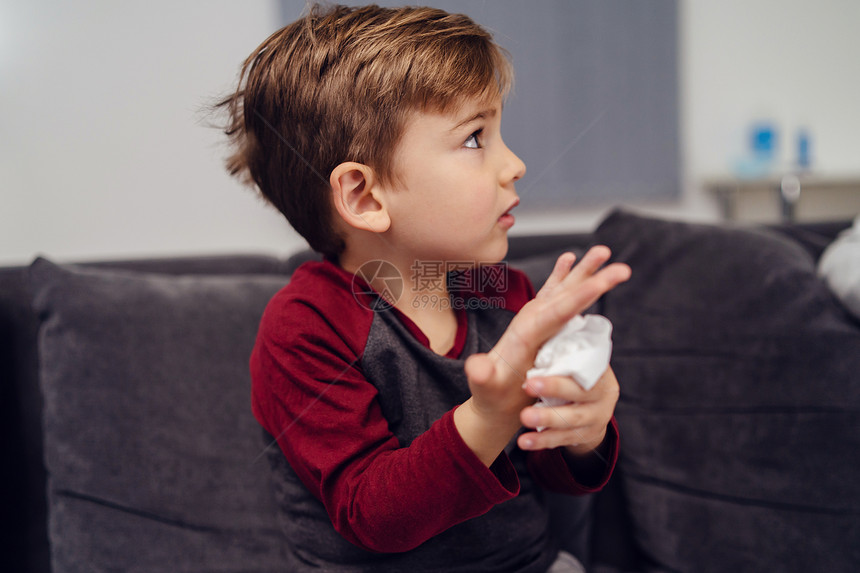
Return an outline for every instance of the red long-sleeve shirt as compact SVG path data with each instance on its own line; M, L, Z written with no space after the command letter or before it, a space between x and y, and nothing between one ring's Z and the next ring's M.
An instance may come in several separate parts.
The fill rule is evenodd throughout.
M551 490L577 494L597 491L608 478L617 454L617 431L613 423L609 431L610 457L601 484L580 485L558 449L525 454L512 445L487 469L461 439L453 423L453 410L470 395L462 364L469 354L489 351L515 313L534 295L524 274L507 268L504 284L461 292L457 338L447 357L434 354L421 330L395 309L373 312L374 295L367 285L330 262L305 264L296 271L289 285L272 299L263 317L252 360L253 412L261 424L277 441L288 463L282 480L284 510L315 531L312 535L294 530L289 541L299 561L320 565L387 560L362 552L402 553L388 560L404 566L412 554L424 564L451 552L452 528L458 532L457 562L487 565L488 556L499 559L508 554L523 561L522 570L538 570L555 555L546 536L545 510L534 482ZM482 515L478 539L463 538L470 529L462 524ZM360 549L344 547L331 533L331 528ZM475 550L462 555L462 544L475 544Z

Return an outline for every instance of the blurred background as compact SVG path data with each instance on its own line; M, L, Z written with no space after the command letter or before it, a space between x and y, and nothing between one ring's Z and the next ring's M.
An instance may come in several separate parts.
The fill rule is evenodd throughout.
M518 187L523 199L513 231L519 234L590 230L614 205L623 204L654 214L699 221L774 221L786 216L775 192L786 188L785 175L798 176L804 190L796 215L802 219L851 218L860 210L860 34L860 3L853 0L640 0L636 2L613 0L508 2L427 2L467 13L496 32L497 40L511 52L519 80L502 125L508 146L525 158L530 170ZM38 253L67 261L197 254L256 252L286 255L305 246L283 219L222 169L226 149L220 131L208 126L204 108L232 87L242 61L269 34L301 13L306 3L274 0L116 3L105 0L0 0L0 264L26 264ZM625 175L606 182L591 174L577 181L596 161L602 161L602 173Z

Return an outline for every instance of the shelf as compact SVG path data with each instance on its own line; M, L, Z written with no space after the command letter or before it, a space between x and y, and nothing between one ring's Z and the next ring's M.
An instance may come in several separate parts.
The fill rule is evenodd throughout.
M860 174L848 174L832 175L811 173L776 175L753 179L745 179L728 176L711 177L702 182L704 189L715 196L719 202L723 216L726 220L762 223L789 222L805 222L852 218L860 212Z

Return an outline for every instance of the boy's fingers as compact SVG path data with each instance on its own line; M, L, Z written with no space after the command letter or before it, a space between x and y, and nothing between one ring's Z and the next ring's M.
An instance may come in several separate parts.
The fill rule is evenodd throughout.
M557 406L525 407L520 414L521 422L528 427L544 427L565 428L586 426L599 420L612 412L620 394L620 389L612 368L610 366L594 386L589 390L585 390L570 377L564 376L538 377L527 380L523 386L529 396L564 400L566 403Z
M596 272L608 261L611 256L611 250L607 247L600 244L589 249L580 261L565 278L565 284L581 282Z
M577 402L587 400L593 393L582 388L571 376L544 376L533 378L526 380L524 387L529 395L538 398L558 398L570 402Z
M575 267L576 255L570 252L566 252L559 256L549 277L536 296L540 297L546 296L562 283L569 284L581 282L597 272L611 257L611 252L609 248L603 245L598 245L589 249L580 262Z
M550 298L546 299L547 304L540 318L547 319L554 326L558 322L558 326L553 333L568 320L591 306L604 294L619 284L629 279L631 274L630 267L622 263L614 263L601 269L585 279L580 283L568 283L568 279L565 279L564 284L555 290ZM576 266L571 274L576 271Z
M585 435L580 433L578 434L576 430L561 430L548 428L541 432L526 432L521 434L517 439L517 443L520 448L524 450L532 450L551 449L556 447L569 445L573 443L580 443L586 441Z
M523 387L527 395L537 398L543 398L561 401L566 405L585 405L609 400L614 407L620 392L616 379L610 369L591 389L585 390L570 377L535 378L526 380Z
M555 406L529 406L520 411L520 421L526 428L536 428L540 427L562 429L570 429L588 425L593 417L597 418L587 408L580 404L568 404Z
M576 255L572 253L568 252L559 256L555 264L552 272L536 296L537 297L544 297L549 295L553 289L561 283L565 277L567 277L576 259Z
M527 432L520 435L517 440L518 446L524 450L532 450L551 449L564 446L574 446L584 444L593 444L597 446L606 437L603 429L592 428L586 429L574 428L572 429L548 429L542 432Z

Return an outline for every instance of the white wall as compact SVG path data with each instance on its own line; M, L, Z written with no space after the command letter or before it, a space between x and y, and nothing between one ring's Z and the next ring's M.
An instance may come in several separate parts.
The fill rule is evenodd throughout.
M814 2L807 0L687 0L682 3L682 52L681 56L683 116L687 166L691 175L720 173L731 166L727 163L741 152L746 124L757 118L770 118L781 127L781 161L790 162L795 156L794 136L798 127L805 126L811 131L815 167L824 171L860 173L860 81L860 3L855 0L830 0Z
M258 251L286 254L302 244L278 213L264 206L251 191L231 179L221 166L225 151L219 130L203 126L201 108L230 87L242 61L278 24L274 1L118 2L108 1L17 0L0 2L0 264L26 263L36 252L67 260L171 254Z
M200 124L199 108L229 88L242 59L278 25L275 0L120 3L92 0L70 3L59 0L0 0L0 264L24 264L39 252L63 260L252 251L287 254L303 244L280 217L222 171L221 134ZM801 123L811 128L816 166L832 171L860 173L860 65L860 2L849 0L680 0L680 64L684 195L678 204L638 206L672 216L707 220L717 218L716 204L700 190L702 177L725 172L741 150L744 128L751 119L767 115L789 131ZM521 217L515 229L518 233L590 228L607 210L603 208L536 219Z

